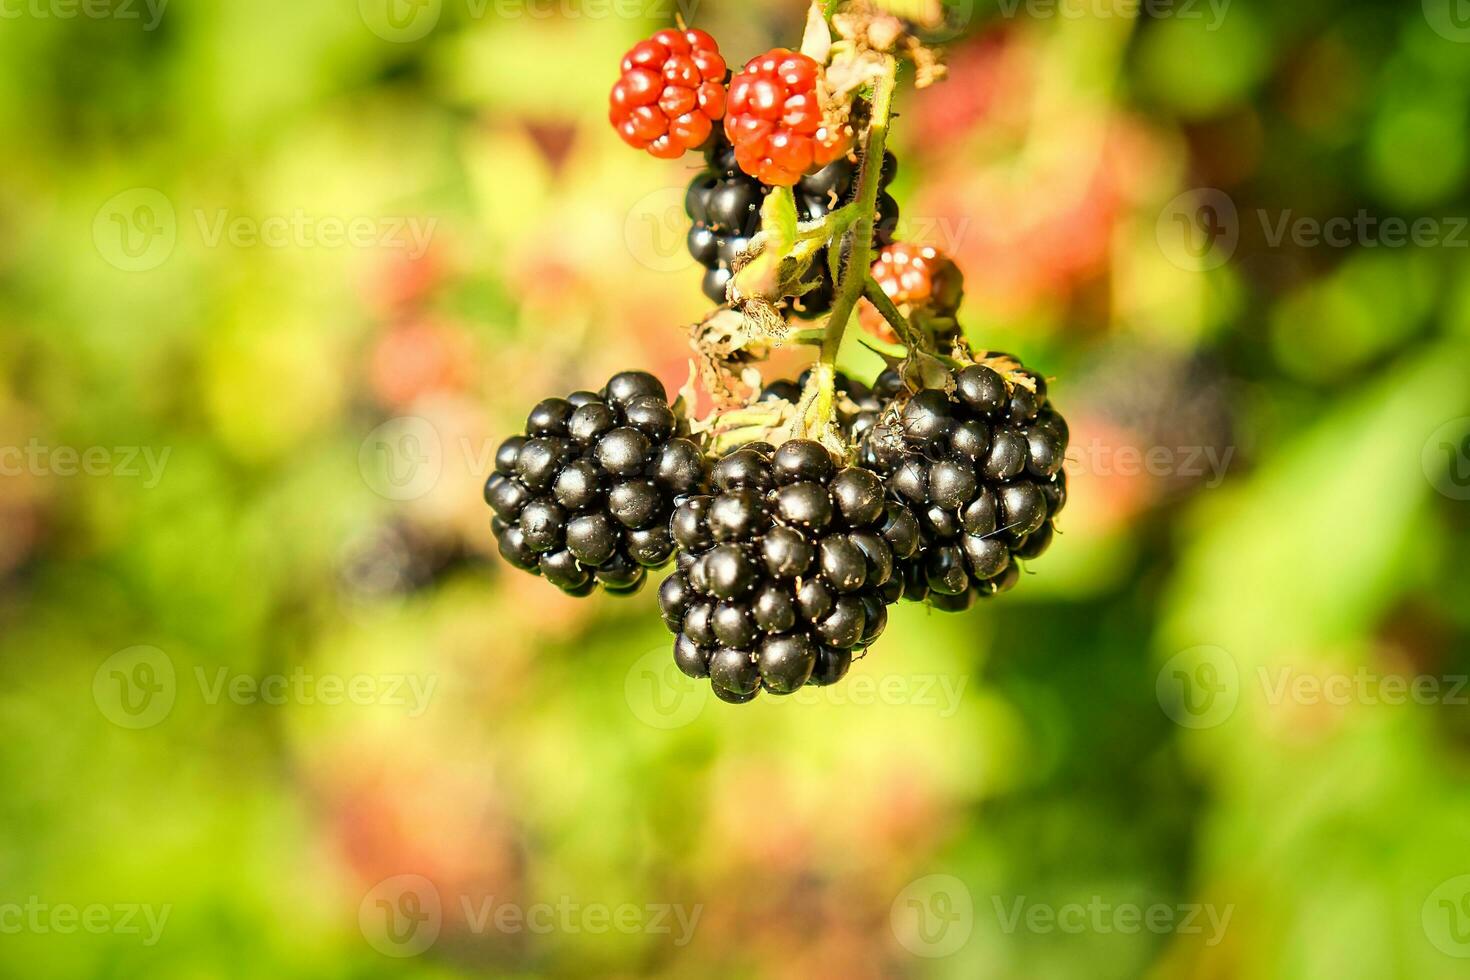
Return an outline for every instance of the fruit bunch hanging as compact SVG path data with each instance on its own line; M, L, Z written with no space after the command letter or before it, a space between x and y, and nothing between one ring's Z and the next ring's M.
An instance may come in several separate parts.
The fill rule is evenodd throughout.
M855 656L880 638L892 603L908 599L953 612L1016 586L1022 566L1047 550L1066 497L1067 424L1050 402L1046 381L1010 354L972 349L957 321L964 283L956 264L933 247L895 240L898 206L886 192L898 162L885 149L900 61L912 62L918 88L943 79L943 65L922 39L924 25L894 16L873 0L812 5L800 51L774 48L731 73L714 37L694 29L661 29L626 53L610 95L610 122L626 144L664 159L702 152L705 164L686 192L690 253L706 269L701 287L715 306L691 331L691 382L673 399L656 377L637 371L620 372L599 389L546 399L531 409L524 431L501 444L484 492L504 560L574 595L636 593L653 570L674 564L657 593L678 668L733 704L842 680ZM835 362L846 331L855 320L889 365L869 386L838 372ZM758 366L774 348L806 344L818 351L812 367L797 379L764 379ZM695 417L696 377L714 401L707 415Z

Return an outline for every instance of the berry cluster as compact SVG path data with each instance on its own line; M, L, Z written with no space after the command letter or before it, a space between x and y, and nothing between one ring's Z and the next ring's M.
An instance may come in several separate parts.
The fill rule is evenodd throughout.
M860 447L860 462L882 474L890 497L906 502L919 518L920 546L913 560L899 563L907 599L928 599L945 610L965 609L978 598L1009 590L1020 577L1016 559L1038 558L1052 542L1055 517L1066 502L1066 479L1061 468L1068 441L1067 423L1048 403L1045 379L1021 368L1004 372L982 362L956 370L946 388L929 388L892 402L870 426ZM876 393L897 392L901 385L895 372L880 377ZM990 362L997 366L1014 361L1006 355L991 355Z
M1067 424L1049 402L1046 382L1007 354L972 355L958 322L963 280L953 262L932 247L891 241L899 210L886 191L897 164L884 149L898 75L895 52L914 58L916 85L943 76L919 37L895 38L881 51L853 33L868 5L839 1L824 8L832 44L825 43L817 16L809 18L802 47L829 59L833 68L780 47L751 60L732 80L713 39L699 31L660 31L630 50L610 95L611 119L624 140L661 158L701 148L707 164L686 190L690 254L705 267L704 292L719 305L691 334L716 409L697 423L684 419L656 378L634 370L614 376L602 390L543 400L529 415L524 432L503 442L484 490L503 557L574 595L635 592L653 569L675 562L657 597L681 672L708 680L718 698L735 704L837 682L886 628L889 606L904 598L951 612L1015 586L1023 563L1045 552L1066 497ZM855 310L869 328L905 348L871 386L835 373L845 331ZM787 293L773 305L729 302L733 268L760 228L767 200L784 210L765 242L759 288ZM791 340L820 347L819 373L764 383L750 364ZM790 331L791 317L828 314L822 331ZM803 223L797 236L775 233L794 219ZM878 180L859 181L859 173L877 163ZM872 243L850 232L872 222ZM810 256L804 281L791 271Z
M524 434L505 439L496 453L495 471L486 482L483 495L496 514L492 524L502 556L513 566L541 575L570 595L587 595L600 583L607 591L623 594L636 592L646 580L646 569L665 566L674 553L667 520L679 498L698 490L705 481L706 465L698 445L686 438L688 424L671 409L662 383L647 373L631 371L615 375L600 392L578 391L565 398L548 398L537 404L527 418Z
M896 559L912 556L918 543L918 524L902 518L902 508L885 504L882 481L873 471L857 467L842 468L818 442L794 439L774 448L767 444L750 444L723 457L713 468L714 495L690 496L673 513L672 532L679 549L678 569L660 588L660 602L665 623L676 635L674 651L679 668L692 677L709 677L717 697L732 702L750 701L762 688L776 694L790 694L805 684L830 685L846 674L854 648L872 643L887 625L887 604L897 598L901 586L893 580Z
M724 303L734 260L759 230L761 205L771 188L740 168L733 146L718 132L705 150L706 168L693 178L686 193L685 208L693 223L687 239L689 254L705 268L702 289L711 302ZM847 156L842 156L797 181L794 189L798 216L802 222L820 218L853 199L857 168ZM833 292L825 250L814 257L808 275L814 287L791 301L791 310L801 317L814 317L830 310ZM897 161L892 154L885 154L876 213L874 243L885 246L891 239L899 217L898 203L885 191L897 172Z

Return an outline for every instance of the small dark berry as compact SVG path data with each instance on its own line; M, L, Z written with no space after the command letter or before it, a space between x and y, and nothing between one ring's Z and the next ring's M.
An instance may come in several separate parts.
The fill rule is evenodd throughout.
M632 476L641 474L649 462L652 445L647 435L632 427L622 427L615 429L603 436L597 444L595 453L598 464L606 471L617 476Z
M516 464L521 449L527 440L524 436L513 436L503 441L498 448L495 459L496 472L506 476L513 475L516 471Z
M1010 552L1003 541L997 537L980 537L967 534L961 541L968 569L977 581L989 579L1003 571L1009 563Z
M794 578L805 573L811 564L815 554L814 548L802 534L789 528L778 527L770 530L763 539L762 548L765 564L770 574L779 578Z
M1026 481L1003 486L998 496L1002 526L1011 538L1018 541L1038 529L1047 518L1046 501L1038 487Z
M858 590L866 583L867 569L867 560L860 548L845 535L835 535L824 539L819 547L821 566L824 575L837 591L846 593Z
M745 592L755 583L756 567L738 546L726 543L716 545L707 555L709 590L713 595L722 598L732 598Z
M750 652L736 649L720 648L713 653L709 663L709 674L717 695L721 690L738 695L754 694L760 682L760 672Z
M632 399L625 408L625 416L628 425L639 430L656 442L664 442L672 436L678 422L673 412L661 396L644 395Z
M821 530L831 522L833 511L831 498L826 488L815 483L803 482L790 484L781 488L776 495L776 508L779 518L789 526L810 530Z
M698 447L687 439L673 439L664 446L657 457L655 474L659 484L675 494L684 494L696 490L703 481L705 470L703 458Z
M541 573L553 584L565 590L580 588L588 582L590 575L579 563L573 554L566 549L542 554L539 563Z
M567 549L584 565L597 566L611 559L622 537L613 521L603 514L596 513L574 517L567 522L565 536Z
M675 662L682 673L692 678L700 678L707 677L709 673L709 662L712 650L700 646L685 634L681 633L676 637L674 648Z
M715 635L720 644L727 647L746 648L755 642L758 634L754 623L743 605L727 600L716 605L713 615L712 622Z
M816 622L826 617L831 610L836 600L832 589L819 578L809 578L802 583L797 593L797 606L803 618L809 622Z
M891 503L886 505L885 518L880 532L898 558L907 559L913 556L920 543L920 528L917 520L909 509L899 504Z
M650 527L663 516L664 497L651 480L631 480L616 484L608 494L608 512L626 527L635 529Z
M497 472L488 479L484 491L485 499L498 517L506 521L514 521L531 496L526 489L515 480Z
M602 477L595 464L586 459L574 461L563 469L557 477L553 486L553 493L559 503L570 511L577 511L591 506L599 500L602 494Z
M956 595L968 588L970 583L966 570L963 551L958 545L947 544L937 546L930 550L926 562L927 577L931 591L949 595Z
M973 498L978 490L978 480L973 467L952 460L942 460L931 465L928 475L929 497L932 502L948 510L959 510Z
M767 633L780 633L788 631L795 626L797 617L795 604L792 595L780 585L768 582L759 589L753 604L753 613L756 624Z
M1011 479L1020 473L1025 467L1028 457L1027 443L1016 431L1008 428L1001 428L993 433L992 446L983 465L983 475L988 480L997 482Z
M801 688L808 681L816 664L817 656L817 647L806 634L772 635L762 643L757 652L758 669L765 688L776 694L790 694Z
M884 516L883 488L881 479L871 471L855 467L849 467L840 471L832 481L830 487L831 495L844 521L851 527L865 527L875 523Z
M860 599L856 596L846 595L839 598L829 615L816 624L817 635L825 645L846 649L857 646L862 640L865 624L865 609Z
M710 508L708 522L711 533L715 541L732 541L747 538L763 525L765 517L765 508L762 496L755 491L743 489L724 492L715 498Z
M628 371L617 374L609 380L605 389L607 401L625 406L631 403L633 399L641 395L653 395L667 401L666 390L660 381L652 375L641 371Z
M799 439L789 441L778 447L772 457L771 466L777 484L782 485L805 481L824 485L831 478L835 469L830 453L818 441Z
M722 490L746 489L765 490L772 486L772 478L767 460L751 447L745 447L726 455L715 464L712 474L715 484Z
M626 552L633 560L644 567L652 569L660 568L668 562L674 551L675 546L668 528L660 523L649 528L629 530L624 533Z
M526 432L533 436L563 436L567 434L569 421L575 409L565 398L549 398L543 400L535 406L529 414L526 423Z
M708 514L713 501L712 497L700 495L689 498L680 503L671 520L671 530L678 546L688 552L696 552L708 548L713 541L708 524Z
M817 686L830 686L842 680L847 674L852 662L851 651L824 646L818 652L815 665L809 682Z
M532 550L538 552L550 551L560 546L567 514L559 505L548 499L537 499L531 501L522 509L518 519L524 533L527 546Z
M1001 412L1008 405L1009 395L1004 379L991 368L981 365L970 365L959 371L955 377L957 397L975 413L988 416Z

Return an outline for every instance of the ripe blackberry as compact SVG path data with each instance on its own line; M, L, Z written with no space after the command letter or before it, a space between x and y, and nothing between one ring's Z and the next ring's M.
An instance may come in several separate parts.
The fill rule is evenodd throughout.
M686 210L693 223L686 242L691 256L707 269L701 286L711 302L724 303L735 256L744 249L760 227L760 208L770 187L739 168L733 148L722 132L716 132L705 152L707 168L693 178L686 193ZM855 192L856 166L845 155L798 181L794 189L799 219L804 221L819 218L851 200ZM824 250L813 261L809 275L819 286L792 301L793 310L800 316L813 317L830 310L833 290ZM875 243L882 245L890 241L899 217L898 203L889 195L881 192L876 204ZM896 173L897 163L892 154L886 154L879 184L886 189Z
M727 67L714 39L704 31L663 29L635 45L622 59L620 78L613 84L609 97L609 119L625 143L659 158L671 159L703 144L725 112Z
M546 398L529 413L524 433L505 440L496 452L495 471L485 483L484 498L496 513L492 523L502 556L513 566L543 576L570 595L587 595L600 583L609 592L627 595L640 589L646 578L646 569L665 566L675 551L667 520L677 501L705 485L707 465L698 446L687 437L688 423L671 409L663 385L650 374L630 370L614 376L600 392L579 391L565 398Z
M965 609L977 599L1010 589L1020 577L1016 561L1039 557L1052 541L1055 517L1066 501L1066 479L1061 467L1069 438L1065 419L1049 404L1044 378L1013 365L1009 355L990 355L986 363L967 366L953 373L953 394L931 388L906 396L896 372L887 370L874 386L876 397L895 399L863 438L859 462L883 474L889 498L906 503L918 518L920 543L914 558L898 562L906 599L926 599L945 610Z
M873 643L887 623L887 606L902 588L894 579L895 560L911 554L918 535L905 536L895 513L904 509L885 500L878 475L858 467L840 468L820 443L795 439L775 449L756 443L730 452L712 467L712 494L689 496L676 510L670 525L678 548L678 570L666 579L659 593L664 622L676 636L673 653L680 668L691 677L709 677L717 697L735 703L752 700L761 689L787 695L805 684L830 685L845 676L854 649Z

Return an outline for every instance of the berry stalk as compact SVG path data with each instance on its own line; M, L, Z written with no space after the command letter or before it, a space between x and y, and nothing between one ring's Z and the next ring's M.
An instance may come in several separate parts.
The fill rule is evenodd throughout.
M874 81L870 121L862 140L857 192L854 204L858 216L847 233L848 258L836 286L834 302L826 326L818 361L814 368L814 379L818 386L816 405L818 428L824 428L832 422L837 356L847 327L858 301L862 297L871 263L871 243L889 120L896 86L897 64L893 56L883 56L881 72Z

